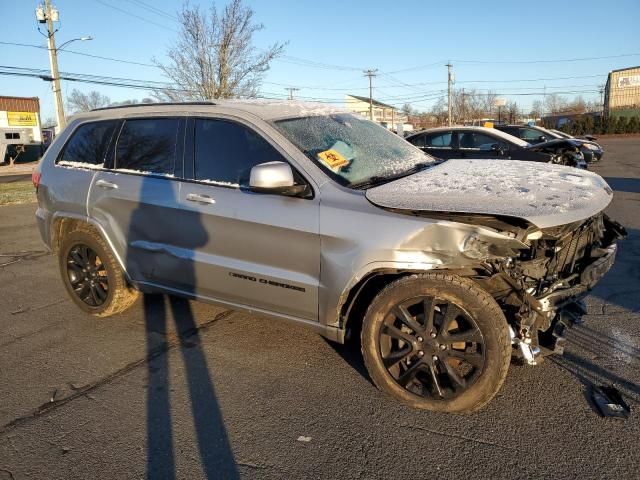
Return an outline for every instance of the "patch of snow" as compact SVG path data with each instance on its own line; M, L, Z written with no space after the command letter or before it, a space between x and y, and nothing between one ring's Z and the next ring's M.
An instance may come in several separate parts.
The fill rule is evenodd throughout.
M105 169L103 164L91 164L82 162L66 161L58 161L57 165L65 167L84 169L91 170L103 170L108 171L112 173L129 173L149 175L159 176L164 177L171 178L175 178L174 174L161 173L141 170L120 168L116 169Z
M603 179L595 173L570 167L534 162L498 160L449 160L439 165L404 178L370 189L365 194L372 203L389 208L429 211L502 215L523 218L542 228L564 224L584 219L603 210L612 199L612 191Z
M114 173L129 173L149 175L159 176L164 177L171 178L175 178L175 174L171 174L156 172L142 170L118 168L113 170Z
M307 102L280 100L258 99L232 99L230 100L215 100L216 105L240 109L254 114L262 118L270 120L283 118L302 117L342 113L350 113L345 108L330 104L317 102Z
M200 182L217 186L231 187L238 188L241 186L237 183L219 181L208 179L199 179L196 181Z
M56 165L65 167L76 168L91 170L104 170L104 164L92 164L83 162L79 162L62 160L56 163Z

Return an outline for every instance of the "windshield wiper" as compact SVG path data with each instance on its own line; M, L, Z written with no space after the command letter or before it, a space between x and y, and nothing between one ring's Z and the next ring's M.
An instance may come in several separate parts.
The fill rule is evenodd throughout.
M433 161L429 162L419 162L409 169L399 173L380 176L378 175L370 177L362 181L355 183L350 183L349 188L359 189L370 188L413 174L426 168L434 166L443 162L441 161Z

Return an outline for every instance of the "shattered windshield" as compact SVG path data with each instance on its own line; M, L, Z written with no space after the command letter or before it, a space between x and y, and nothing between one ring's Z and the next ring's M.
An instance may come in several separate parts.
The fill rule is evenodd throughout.
M328 175L341 184L354 188L367 187L382 183L406 175L437 162L434 158L427 155L400 137L371 121L349 114L334 114L332 115L301 117L274 121L276 128L305 154L310 159L322 168Z

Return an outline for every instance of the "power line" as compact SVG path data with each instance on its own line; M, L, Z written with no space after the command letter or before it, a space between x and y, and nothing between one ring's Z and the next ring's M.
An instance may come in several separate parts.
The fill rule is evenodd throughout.
M110 4L105 1L101 0L94 0L97 2L109 8L119 11L124 14L138 19L145 22L159 27L168 30L178 33L178 31L172 28L167 26L148 19L144 17L138 15L116 6Z
M63 49L58 51L62 53L67 53L104 60L147 67L160 68L158 65L128 60L121 59L112 57L108 57L92 54L70 50ZM0 41L0 44L10 45L24 47L28 47L42 49L47 50L47 47L41 45L31 44L27 44L11 42Z
M492 60L488 61L482 60L455 60L455 62L460 63L483 64L528 64L551 63L561 63L570 62L587 61L618 58L637 56L640 56L640 53L628 53L624 54L593 57L583 57L564 59L553 59L513 61L496 61Z
M126 0L129 2L137 5L138 6L146 9L152 13L171 20L179 21L178 17L164 10L158 8L152 5L141 0Z

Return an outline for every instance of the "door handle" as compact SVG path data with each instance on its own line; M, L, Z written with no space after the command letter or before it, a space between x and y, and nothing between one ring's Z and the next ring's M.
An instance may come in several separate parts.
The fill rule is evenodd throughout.
M198 194L192 193L190 193L186 195L186 200L198 203L209 204L215 204L215 200L211 197L207 195Z
M118 185L114 183L101 179L100 179L96 181L96 186L107 189L117 189Z

